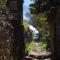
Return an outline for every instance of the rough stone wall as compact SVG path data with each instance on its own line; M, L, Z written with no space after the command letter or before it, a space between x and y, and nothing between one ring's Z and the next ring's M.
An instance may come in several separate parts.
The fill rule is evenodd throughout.
M24 56L24 35L23 37L24 33L22 22L22 0L7 0L6 8L0 11L0 60L22 60L22 59ZM18 3L19 2L21 3Z
M9 14L8 10L1 10L0 13L0 60L10 60L10 54L11 46L10 42L12 41L12 30L13 28L8 19Z

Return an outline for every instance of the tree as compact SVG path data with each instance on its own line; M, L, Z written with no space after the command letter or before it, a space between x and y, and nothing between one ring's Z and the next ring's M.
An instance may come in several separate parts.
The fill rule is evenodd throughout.
M44 34L47 30L49 33L48 37L49 43L50 44L52 44L48 47L50 47L52 52L54 52L54 44L53 46L54 40L52 40L55 35L54 34L54 30L55 32L54 27L54 23L55 25L54 20L55 19L57 12L57 10L59 2L56 0L35 0L35 3L30 5L30 10L33 18L34 24L35 22L37 26L41 29L42 29L42 30Z
M51 48L54 48L52 49L52 52L54 55L55 58L53 60L57 60L60 59L60 48L58 46L60 46L60 44L58 43L60 40L59 40L60 38L59 37L60 35L58 35L59 34L58 32L56 33L56 31L58 31L58 26L60 26L60 25L58 25L58 23L60 18L59 17L60 16L59 11L60 11L60 7L59 7L60 6L60 1L59 0L36 0L36 2L34 4L30 5L31 7L34 7L30 9L31 10L31 14L33 14L33 15L36 14L37 17L37 14L41 13L42 12L42 13L45 12L47 16L47 21L49 25L49 31L50 31L50 40L49 41L51 42L49 43L51 45ZM35 12L37 12L35 13ZM58 19L59 18L59 19ZM59 29L60 30L60 29ZM60 31L59 31L60 32ZM58 35L58 36L57 35Z

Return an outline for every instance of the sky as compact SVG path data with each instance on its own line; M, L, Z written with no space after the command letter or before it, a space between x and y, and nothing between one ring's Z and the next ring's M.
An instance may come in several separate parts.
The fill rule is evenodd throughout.
M29 13L30 15L29 6L32 2L33 4L34 2L30 0L24 0L23 7L23 19L28 20L29 20L29 16L26 16L26 13Z

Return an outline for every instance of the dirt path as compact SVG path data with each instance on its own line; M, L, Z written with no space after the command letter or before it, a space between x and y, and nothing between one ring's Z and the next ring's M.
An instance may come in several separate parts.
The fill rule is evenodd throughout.
M46 51L47 50L43 49L40 48L38 43L36 43L36 49L35 49L28 54L30 55L25 57L28 59L30 58L32 60L51 60L50 57L51 53Z

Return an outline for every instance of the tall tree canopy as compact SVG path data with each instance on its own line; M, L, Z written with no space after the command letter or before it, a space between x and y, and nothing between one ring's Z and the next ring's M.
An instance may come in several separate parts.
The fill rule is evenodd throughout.
M34 13L35 11L35 14L38 13L46 11L50 11L54 9L55 8L59 7L60 3L60 1L58 0L35 0L35 3L30 5L31 12Z
M52 40L54 37L54 24L56 23L54 23L57 12L60 10L60 6L59 8L60 4L60 1L58 0L35 0L35 3L34 3L30 5L30 9L34 23L36 23L37 26L41 29L42 29L42 30L44 34L47 30L49 32L50 44L53 46L53 40ZM53 47L52 48L53 51Z

